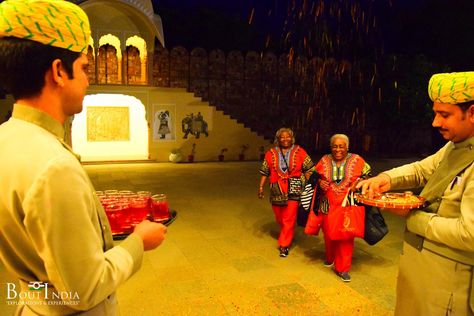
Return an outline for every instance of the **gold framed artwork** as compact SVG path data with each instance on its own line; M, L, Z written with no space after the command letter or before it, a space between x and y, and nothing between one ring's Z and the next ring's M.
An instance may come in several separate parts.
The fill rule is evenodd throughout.
M130 141L130 115L128 106L89 106L87 109L87 141L92 142L105 142Z

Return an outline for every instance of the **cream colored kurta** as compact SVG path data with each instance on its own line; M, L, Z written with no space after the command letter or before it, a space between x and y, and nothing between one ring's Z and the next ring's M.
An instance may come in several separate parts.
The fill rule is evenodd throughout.
M412 211L407 220L407 230L425 238L422 247L418 250L405 241L400 263L397 290L397 300L396 315L472 315L472 302L471 293L472 266L474 262L474 165L470 164L466 169L450 179L446 179L448 184L440 197L435 202L440 204L437 213L430 213L418 210ZM390 176L392 189L404 189L424 186L436 170L445 154L455 149L461 149L471 156L474 149L474 137L463 142L455 144L449 142L435 154L423 160L384 172Z
M125 282L140 266L143 254L143 243L139 237L132 234L118 246L113 247L110 229L103 209L93 192L92 184L77 158L68 150L62 141L64 130L60 124L44 113L30 107L15 105L12 118L0 126L0 257L8 270L20 280L23 290L28 291L27 283L34 281L48 282L50 301L52 291L69 294L62 305L46 304L44 297L32 299L40 302L31 303L22 313L34 312L45 314L65 314L82 311L97 315L115 315L116 306L114 293L119 285Z

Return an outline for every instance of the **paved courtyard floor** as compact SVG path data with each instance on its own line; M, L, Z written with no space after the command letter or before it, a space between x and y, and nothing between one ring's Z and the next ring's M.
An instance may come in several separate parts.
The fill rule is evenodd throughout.
M287 258L279 258L276 239L279 232L268 199L260 200L256 197L260 162L180 163L141 163L89 164L85 166L97 190L115 189L146 190L167 195L171 207L178 212L177 220L169 226L167 236L162 246L145 254L142 268L119 289L118 294L121 315L328 315L393 315L398 262L402 244L403 219L389 213L384 213L390 232L381 242L374 246L370 246L360 239L356 240L350 283L343 283L331 269L323 266L324 256L324 242L321 236L306 236L301 227L297 227L294 244ZM411 160L380 160L371 162L375 173ZM11 315L15 307L7 305L3 289L0 294L0 315ZM0 265L0 282L4 284L15 281Z

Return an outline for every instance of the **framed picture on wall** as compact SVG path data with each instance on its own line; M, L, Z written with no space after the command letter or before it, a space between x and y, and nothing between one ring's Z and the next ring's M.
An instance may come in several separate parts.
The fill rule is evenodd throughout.
M200 138L201 136L208 137L209 135L209 131L212 130L212 113L210 107L203 107L194 106L186 108L190 111L188 111L184 116L180 118L181 125L181 129L183 133L183 139L187 139L189 137Z
M174 141L176 137L176 127L175 116L176 106L173 104L153 104L153 141Z

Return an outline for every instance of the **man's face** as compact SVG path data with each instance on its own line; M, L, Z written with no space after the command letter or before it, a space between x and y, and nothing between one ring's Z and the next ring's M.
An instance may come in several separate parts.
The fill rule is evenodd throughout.
M455 142L455 143L463 141L470 137L474 136L474 104L465 112L458 106L456 105L434 102L433 109L435 116L432 123L432 126L438 129L444 139Z
M81 56L74 61L73 66L73 74L72 78L68 78L65 82L65 91L62 104L63 104L63 110L65 115L70 116L82 112L83 100L87 90L89 84L87 74L88 60L86 55L81 54Z

